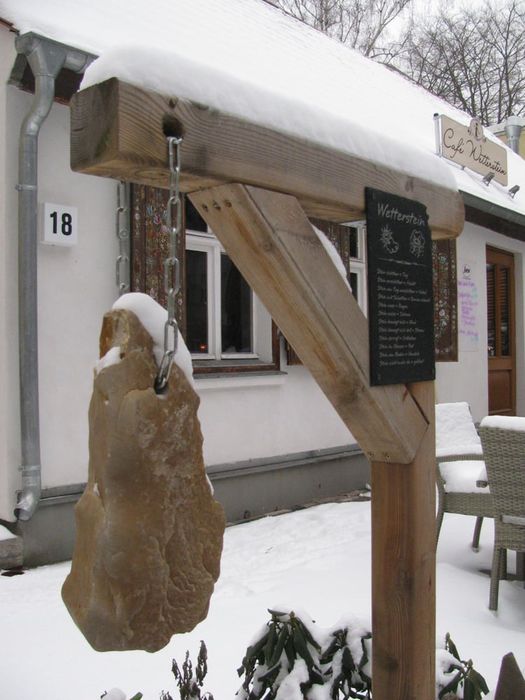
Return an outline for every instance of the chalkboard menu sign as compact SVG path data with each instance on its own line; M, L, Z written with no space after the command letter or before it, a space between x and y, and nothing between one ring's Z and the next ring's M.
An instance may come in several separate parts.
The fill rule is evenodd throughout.
M435 379L433 313L432 249L431 237L425 205L418 202L367 187L366 196L370 354L370 380L372 385L394 384Z

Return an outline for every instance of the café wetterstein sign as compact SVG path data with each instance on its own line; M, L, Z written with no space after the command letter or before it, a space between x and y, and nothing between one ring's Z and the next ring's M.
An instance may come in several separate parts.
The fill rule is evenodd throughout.
M444 115L436 115L435 117L438 127L436 131L438 154L463 167L467 167L483 176L492 173L495 181L505 186L508 184L507 171L507 154L503 145L498 145L484 136L483 127L478 119L472 119L469 126L463 125Z

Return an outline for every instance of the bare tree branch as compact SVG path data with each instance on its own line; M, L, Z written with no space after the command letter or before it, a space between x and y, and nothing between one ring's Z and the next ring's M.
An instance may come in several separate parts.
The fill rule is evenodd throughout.
M401 23L413 9L412 0L271 0L274 5L313 27L356 49L366 56L388 65L431 92L481 120L485 124L502 122L507 116L525 114L525 0L486 0L484 5L471 8L464 6L458 10L444 4L436 15L418 16L412 14L408 22Z
M525 113L525 8L523 0L508 0L494 5L489 0L481 7L450 12L444 8L435 16L413 25L409 40L402 54L397 54L398 67L415 82L454 105L481 119L484 124L499 123L512 114L519 115Z
M372 58L381 59L386 56L393 57L397 43L387 40L386 34L391 25L411 4L413 0L274 0L274 4L300 20Z

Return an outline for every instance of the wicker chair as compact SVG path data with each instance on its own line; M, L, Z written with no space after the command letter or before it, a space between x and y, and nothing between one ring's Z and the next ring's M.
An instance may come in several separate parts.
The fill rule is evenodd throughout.
M499 582L501 578L506 578L506 551L511 550L518 552L518 577L523 577L523 554L525 550L525 418L501 416L489 416L482 421L480 432L486 463L487 473L494 505L495 534L489 602L489 609L497 610L498 604Z
M436 404L436 475L438 494L437 527L436 544L439 538L444 512L476 516L472 547L477 551L479 547L479 540L483 517L493 517L492 499L488 486L479 486L477 482L486 476L481 442L472 418L468 404L464 402Z

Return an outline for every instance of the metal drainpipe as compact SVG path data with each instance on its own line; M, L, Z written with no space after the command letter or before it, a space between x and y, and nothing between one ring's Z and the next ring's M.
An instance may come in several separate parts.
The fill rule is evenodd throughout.
M37 275L37 172L38 137L42 125L49 113L53 103L55 90L55 78L63 67L81 73L93 58L30 32L16 38L16 51L25 56L35 78L35 93L32 105L21 126L19 146L18 217L19 250L18 255L19 324L19 364L22 489L19 493L14 515L21 520L29 520L37 508L41 494L41 475L38 370Z
M523 122L522 118L513 116L509 116L505 123L505 131L507 138L507 144L515 153L519 153L519 145Z

